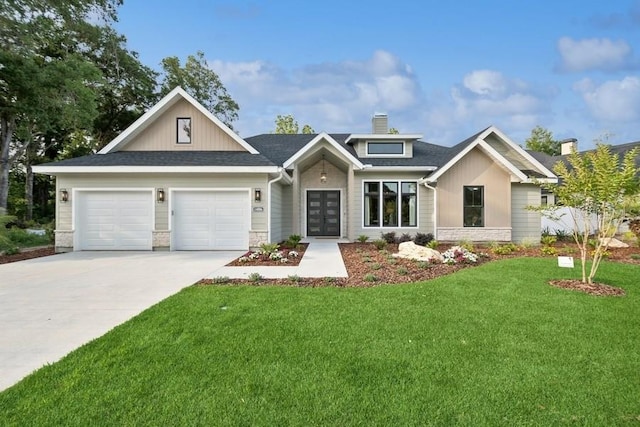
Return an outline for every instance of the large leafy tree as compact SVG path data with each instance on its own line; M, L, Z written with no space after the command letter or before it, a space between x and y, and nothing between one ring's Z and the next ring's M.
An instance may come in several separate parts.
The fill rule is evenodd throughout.
M526 139L525 144L527 149L544 153L553 156L560 155L561 151L561 145L560 141L555 140L551 131L538 125L531 132L530 137Z
M548 216L557 218L557 209L562 205L568 207L573 223L573 236L581 254L582 282L592 283L603 256L608 247L610 240L615 234L621 222L626 216L630 209L637 201L637 196L640 191L638 176L640 169L635 166L635 160L638 155L637 149L631 150L621 159L618 154L612 153L608 145L598 144L596 149L583 154L574 152L568 156L568 163L558 162L554 167L554 171L560 179L558 184L545 184L544 186L553 192L559 205L545 208L542 212ZM597 226L592 229L591 216L597 217ZM587 257L591 255L591 267L587 274Z
M0 212L6 211L9 185L9 171L15 162L23 156L29 146L42 139L44 134L55 128L83 127L90 125L97 113L94 89L101 80L100 71L73 47L81 46L89 27L88 20L89 15L108 21L115 19L115 10L122 0L70 0L63 2L52 0L4 0L0 9L0 100Z
M276 134L297 134L299 131L299 126L297 121L291 113L287 115L278 115L275 121L276 126L275 131ZM316 133L311 126L305 123L302 130L302 134L311 134Z
M183 67L180 61L176 56L164 58L161 63L163 69L161 87L161 96L166 95L177 86L181 87L230 128L233 129L233 123L238 117L239 106L231 97L218 76L206 63L205 55L201 50L194 55L189 55Z

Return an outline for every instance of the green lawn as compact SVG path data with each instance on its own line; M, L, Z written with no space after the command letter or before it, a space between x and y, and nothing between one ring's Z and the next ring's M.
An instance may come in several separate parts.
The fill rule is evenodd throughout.
M607 263L601 265L598 280L626 288L625 297L595 297L546 285L548 278L572 277L568 270L557 268L555 259L527 259L498 261L425 283L357 289L229 286L188 288L56 363L42 369L0 395L0 425L202 425L206 426L367 425L401 426L406 425L638 425L640 421L640 267Z

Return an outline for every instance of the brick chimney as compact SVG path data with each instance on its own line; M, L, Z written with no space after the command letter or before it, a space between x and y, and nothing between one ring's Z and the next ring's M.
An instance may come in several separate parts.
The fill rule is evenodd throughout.
M372 119L372 134L388 134L388 118L387 114L383 113L375 113Z
M561 147L561 155L568 155L572 153L573 151L577 151L577 139L575 138L570 138L560 141Z

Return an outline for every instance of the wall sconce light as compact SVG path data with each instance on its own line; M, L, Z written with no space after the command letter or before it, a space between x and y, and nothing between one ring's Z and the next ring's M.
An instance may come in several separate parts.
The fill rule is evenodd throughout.
M325 169L325 158L323 153L322 160L322 170L320 175L320 179L321 183L325 183L327 180L327 173Z
M254 201L257 202L261 202L262 198L261 190L260 188L256 188L255 190L254 188Z
M159 203L163 203L165 200L165 194L164 189L160 188L158 189L157 190L157 202Z
M63 202L68 202L69 198L69 194L67 190L65 189L61 189L60 192L60 201Z

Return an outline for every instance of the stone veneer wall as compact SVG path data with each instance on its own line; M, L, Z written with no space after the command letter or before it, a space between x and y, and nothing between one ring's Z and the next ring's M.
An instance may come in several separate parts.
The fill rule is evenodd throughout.
M464 240L473 241L511 241L511 228L500 228L478 227L465 227L461 228L457 227L439 227L437 230L437 240L442 241L460 241Z
M152 231L152 247L154 251L162 251L170 249L171 231Z
M55 230L55 253L69 252L73 252L74 241L73 237L74 233L73 231L63 231Z
M250 231L249 234L249 247L251 248L255 248L259 247L262 243L264 243L268 242L268 232L266 231Z

